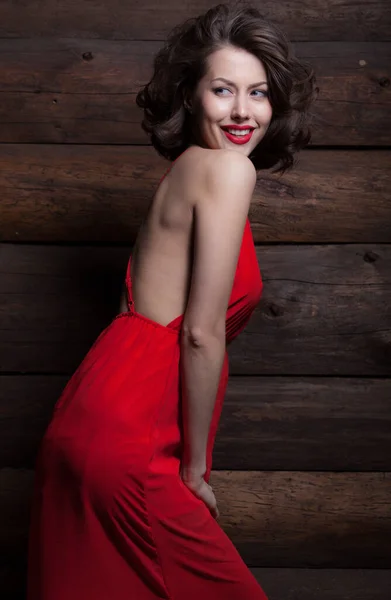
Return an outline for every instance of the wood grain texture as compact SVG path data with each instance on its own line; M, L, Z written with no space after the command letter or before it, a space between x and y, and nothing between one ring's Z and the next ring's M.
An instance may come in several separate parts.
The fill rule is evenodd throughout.
M391 491L391 473L278 472L248 471L212 471L211 482L216 495L221 516L219 523L232 540L248 565L261 567L391 568L391 548L389 542L391 531L391 517L389 509L389 499ZM6 552L9 562L23 555L26 549L33 478L33 472L29 470L0 469L0 553Z
M136 92L151 78L154 56L162 46L162 42L68 39L64 38L0 39L0 53L2 64L0 118L2 122L0 142L15 143L110 144L136 145L149 143L149 139L141 127L142 111L135 103ZM314 41L310 42L296 42L294 46L297 56L314 68L320 93L312 109L312 135L311 146L338 145L387 146L391 145L391 121L389 117L391 105L391 42L362 42Z
M391 583L391 570L383 569L360 569L272 568L263 568L249 567L251 571L268 596L268 600L322 600L388 600ZM0 566L0 588L2 592L2 600L25 600L26 563L21 560L16 563L7 562Z
M386 569L325 569L251 568L252 572L265 591L269 600L388 600L391 586L391 571Z
M68 38L101 38L117 40L126 39L164 39L172 27L188 18L197 16L216 4L211 0L192 0L182 4L176 0L168 0L163 4L154 2L134 3L125 3L120 0L111 0L110 4L102 0L91 2L71 0L60 6L53 0L40 0L39 4L31 5L27 3L21 12L17 4L5 2L0 9L0 37L55 37L59 35ZM328 0L327 5L321 0L281 0L277 3L272 0L265 0L261 2L254 0L253 4L267 17L282 27L291 38L302 40L360 40L364 41L389 40L391 27L391 10L388 0L374 0L369 4L363 0L357 0L353 3L343 0Z
M39 145L5 144L0 147L0 179L1 203L0 239L4 241L31 242L64 242L133 243L161 178L171 165L157 155L152 147ZM250 210L250 218L255 242L337 243L354 242L391 243L391 152L384 150L357 151L353 150L305 150L300 155L295 170L283 176L260 170Z
M219 469L245 470L338 471L389 471L391 452L391 381L387 379L340 378L328 377L233 377L229 381L214 450L214 468Z
M247 374L323 375L390 376L391 372L390 281L390 245L349 245L288 246L282 245L262 246L257 249L258 260L264 281L264 295L244 333L233 342L231 367L234 373Z
M231 374L250 375L347 376L371 377L391 375L391 281L391 245L348 244L344 245L267 245L257 247L258 260L264 281L263 297L242 334L228 347ZM108 327L119 310L119 298L130 248L79 246L55 246L3 244L0 248L0 269L2 280L0 295L0 328L2 332L2 343L0 347L0 372L53 373L72 373L104 327Z
M389 568L391 556L389 540L391 525L389 506L389 499L391 491L391 476L387 473L358 473L260 472L232 472L218 471L213 473L211 484L216 492L220 508L222 527L237 546L247 564L251 566L261 566L320 567Z
M303 471L391 471L391 380L380 379L317 377L242 377L230 376L214 449L213 464L215 470L254 470L269 471L280 470ZM33 468L40 441L49 422L54 405L68 380L68 376L42 375L5 375L0 378L0 467Z

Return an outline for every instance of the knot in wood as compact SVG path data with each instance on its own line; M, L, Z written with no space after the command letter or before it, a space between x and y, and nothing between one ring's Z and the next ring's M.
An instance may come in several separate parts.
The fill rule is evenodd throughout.
M372 263L376 261L379 257L379 255L378 255L372 251L367 251L366 253L365 251L364 257L363 257L366 262Z
M272 303L270 304L269 305L269 309L270 313L274 316L280 316L284 314L284 312L282 308L277 305L273 303Z
M381 87L386 88L390 86L390 79L386 77L381 77L378 82Z

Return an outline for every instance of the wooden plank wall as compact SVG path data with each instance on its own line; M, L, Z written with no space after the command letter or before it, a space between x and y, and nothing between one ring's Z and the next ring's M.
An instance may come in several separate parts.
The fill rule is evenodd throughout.
M272 600L387 600L391 584L391 197L391 125L390 110L391 6L388 0L346 2L339 0L285 0L253 3L286 29L300 56L314 64L321 93L315 111L312 143L300 155L296 170L282 177L261 172L249 214L264 282L264 297L243 334L229 348L231 375L215 450L212 480L221 512L221 523ZM137 3L114 0L99 2L43 0L20 5L9 0L0 7L1 98L0 109L1 268L0 351L0 587L3 600L20 600L24 593L26 546L35 454L58 395L98 334L115 317L127 257L153 192L168 164L154 152L140 126L140 112L134 101L137 90L151 76L151 61L172 26L213 6L209 0L194 2Z

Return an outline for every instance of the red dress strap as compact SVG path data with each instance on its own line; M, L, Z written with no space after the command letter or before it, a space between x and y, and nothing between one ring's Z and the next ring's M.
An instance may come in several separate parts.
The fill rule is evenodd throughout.
M130 255L128 260L125 279L125 283L127 294L127 304L129 312L132 312L133 308L133 300L132 289L131 274L130 269L131 271L131 255Z

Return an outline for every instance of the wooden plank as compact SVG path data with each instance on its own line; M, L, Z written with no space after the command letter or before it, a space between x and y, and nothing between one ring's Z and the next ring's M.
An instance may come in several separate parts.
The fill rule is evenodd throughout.
M389 508L389 499L391 491L391 473L273 472L212 471L211 483L215 491L221 516L219 524L231 539L249 566L278 567L391 568L391 548L389 542L391 519ZM14 561L26 551L33 476L32 471L1 469L0 474L0 553L7 553L8 561Z
M261 568L251 567L251 571L266 593L269 600L332 600L339 598L346 600L387 600L391 583L391 570L381 569L342 569L270 568ZM20 558L20 562L4 564L0 569L0 588L2 592L2 600L25 600L25 584L27 567Z
M0 89L2 93L0 142L79 144L149 144L149 139L141 127L142 111L135 103L136 92L151 78L154 54L161 48L162 42L144 41L120 41L49 38L29 39L0 39L0 54L4 57ZM386 42L295 42L297 56L311 65L316 73L319 96L312 109L313 121L311 146L337 145L389 146L391 142L391 121L389 117L391 105L390 80L391 44Z
M214 450L214 468L218 470L230 469L234 470L349 471L391 471L391 379L283 377L240 377L230 376ZM2 376L0 388L0 467L33 468L39 444L49 422L54 405L68 380L66 376L26 376Z
M0 470L0 556L7 557L7 561L13 561L25 554L27 549L28 531L34 479L34 471L25 469L14 470L14 469L5 468Z
M391 489L391 478L389 473L338 473L266 472L214 471L210 481L215 491L221 515L221 526L237 546L245 561L251 566L319 567L360 568L389 568L391 555L389 542L390 524L389 500Z
M391 583L391 570L381 569L346 569L266 568L260 568L252 567L250 570L264 590L269 600L332 600L339 598L346 600L387 600ZM25 583L27 566L23 563L22 558L17 563L7 563L0 567L0 588L2 592L2 600L25 600Z
M233 377L229 381L214 450L214 468L219 469L245 470L336 471L390 471L391 443L391 379L381 380L356 378L310 377Z
M6 3L1 7L0 20L1 26L0 31L1 37L45 37L62 35L67 38L80 37L84 38L129 39L164 39L173 27L188 18L197 16L214 6L213 0L200 0L182 3L177 0L168 0L163 4L146 2L142 3L125 3L120 0L111 0L109 10L106 2L80 2L69 0L58 10L58 4L53 0L40 0L40 11L35 11L33 5L27 4L22 12L18 8L18 4ZM338 0L328 0L326 9L323 0L281 0L277 3L272 0L266 0L256 5L264 16L272 20L282 27L289 37L302 40L379 40L390 39L391 19L390 3L386 0L374 0L369 4L361 0L351 3Z
M391 375L390 349L391 345L390 304L391 245L350 244L346 245L288 246L274 245L257 247L258 260L264 280L263 297L242 334L229 346L230 374L250 375L351 376L367 377ZM1 246L0 263L2 286L0 297L0 329L3 335L0 350L1 372L59 373L70 374L78 365L100 332L111 323L118 310L120 293L130 248L39 246L5 244Z
M391 313L389 309L391 302L390 270L391 245L350 245L287 246L279 245L257 248L258 259L264 282L264 294L245 331L233 342L231 367L234 372L242 374L329 375L350 376L391 375Z
M39 376L0 376L0 467L25 468L34 468L36 457L40 442L50 420L55 402L60 395L69 377L61 376L37 375Z
M388 600L391 586L391 571L380 569L331 569L325 568L321 569L267 568L251 568L252 572L266 593L269 600L368 600Z
M108 242L132 244L160 180L170 164L157 156L151 147L42 145L3 144L0 148L0 176L1 206L0 237L1 241L60 242ZM387 151L306 150L301 153L297 167L283 177L260 170L250 210L250 216L255 242L350 242L391 243L391 172L389 168L391 153Z

